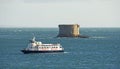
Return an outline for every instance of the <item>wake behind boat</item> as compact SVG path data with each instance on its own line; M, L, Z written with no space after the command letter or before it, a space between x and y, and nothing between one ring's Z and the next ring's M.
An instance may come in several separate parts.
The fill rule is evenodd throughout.
M49 53L60 52L64 52L64 48L59 44L42 44L42 42L38 41L35 40L35 38L34 36L32 40L30 40L30 44L29 42L28 47L22 50L21 50L24 54L31 53Z

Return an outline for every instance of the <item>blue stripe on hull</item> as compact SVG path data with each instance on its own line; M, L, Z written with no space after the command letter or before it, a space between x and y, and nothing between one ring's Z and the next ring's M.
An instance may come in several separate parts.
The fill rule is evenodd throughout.
M63 50L53 51L35 51L25 50L21 50L24 54L33 53L52 53L61 52L65 52Z

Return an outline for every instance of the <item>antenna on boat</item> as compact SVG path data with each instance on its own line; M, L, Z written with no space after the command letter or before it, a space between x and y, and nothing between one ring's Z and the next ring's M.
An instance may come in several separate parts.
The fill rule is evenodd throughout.
M32 41L35 41L35 34L33 32L33 36Z
M33 36L31 40L29 41L32 43L36 42L35 41L35 36L33 32L32 34Z

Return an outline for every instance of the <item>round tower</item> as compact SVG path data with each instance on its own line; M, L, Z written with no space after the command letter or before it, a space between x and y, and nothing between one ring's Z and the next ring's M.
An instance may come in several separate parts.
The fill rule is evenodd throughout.
M65 25L67 24L61 24L63 25L59 25L59 32L58 37L79 37L80 33L79 32L79 25L77 24L71 24Z

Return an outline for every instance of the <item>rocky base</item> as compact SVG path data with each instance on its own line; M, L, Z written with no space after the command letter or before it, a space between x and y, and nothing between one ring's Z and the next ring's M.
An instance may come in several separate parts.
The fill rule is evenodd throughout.
M77 37L82 38L89 38L89 36L83 35L76 36L72 36L60 35L56 36L59 37L71 37L75 38L73 37L77 38L75 37L79 38Z

